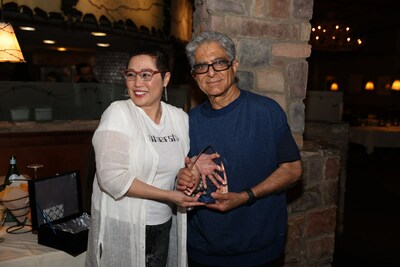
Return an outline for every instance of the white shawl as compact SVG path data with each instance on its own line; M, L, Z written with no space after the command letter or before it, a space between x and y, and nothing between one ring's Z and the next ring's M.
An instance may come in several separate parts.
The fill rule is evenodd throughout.
M92 223L89 233L88 249L86 259L86 266L145 266L145 234L146 200L124 196L134 180L138 179L149 184L153 181L158 163L158 156L147 136L142 117L136 105L130 100L114 101L103 114L99 125L94 134L93 140L96 162L96 174L93 185L92 204L91 212L92 218ZM178 207L178 211L173 217L173 223L171 231L168 266L187 266L186 243L186 210ZM162 112L171 117L174 129L179 138L182 151L181 156L183 168L184 158L189 150L188 117L183 110L162 102Z

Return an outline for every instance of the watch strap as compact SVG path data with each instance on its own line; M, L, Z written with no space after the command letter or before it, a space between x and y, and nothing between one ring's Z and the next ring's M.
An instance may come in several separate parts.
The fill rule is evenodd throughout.
M250 189L248 189L244 191L247 193L247 194L249 198L247 202L247 205L252 205L255 201L256 203L257 198L255 197L254 192Z

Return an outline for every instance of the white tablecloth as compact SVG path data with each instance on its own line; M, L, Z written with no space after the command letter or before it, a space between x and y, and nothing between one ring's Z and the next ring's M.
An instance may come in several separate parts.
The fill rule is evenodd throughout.
M386 148L391 147L400 147L400 126L381 127L377 126L359 126L355 127L350 127L349 141L353 143L359 144L365 146L368 154L373 153L375 147L382 147Z
M0 267L71 267L71 266L75 267L84 266L85 254L87 253L83 253L75 257L72 256L62 251L41 245L37 244L37 236L31 232L20 234L11 234L6 232L7 227L11 225L8 223L0 230L0 238L4 238L4 241L0 242Z

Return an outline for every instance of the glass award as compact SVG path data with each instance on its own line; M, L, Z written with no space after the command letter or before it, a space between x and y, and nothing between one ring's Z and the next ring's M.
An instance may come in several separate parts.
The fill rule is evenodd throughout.
M192 160L192 164L190 165L190 169L196 168L198 174L195 182L195 186L191 189L186 189L186 194L194 196L200 193L198 201L208 204L215 203L215 199L211 196L211 192L228 193L228 185L227 176L225 171L226 163L223 157L218 153L210 145L205 148Z

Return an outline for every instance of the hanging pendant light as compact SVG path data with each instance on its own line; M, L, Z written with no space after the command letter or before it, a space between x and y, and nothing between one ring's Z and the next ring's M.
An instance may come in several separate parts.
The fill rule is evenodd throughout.
M3 21L3 0L1 0L1 6L2 10L1 10L0 33L0 62L21 63L25 62L24 58L17 39L13 28L11 24Z

